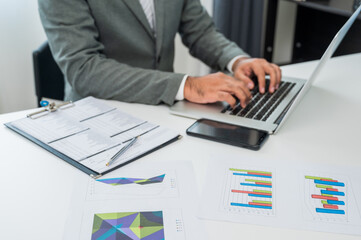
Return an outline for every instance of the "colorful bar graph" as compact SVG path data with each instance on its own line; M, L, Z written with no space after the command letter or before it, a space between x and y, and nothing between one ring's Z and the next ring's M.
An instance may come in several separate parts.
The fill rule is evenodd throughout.
M242 194L240 195L235 195L228 199L233 199L232 202L227 202L228 206L250 208L255 208L254 213L259 215L261 209L265 210L269 210L273 210L272 195L272 172L264 171L242 169L230 168L230 176L232 176L232 180L230 182L232 187L229 191L233 194ZM249 213L250 210L243 210ZM271 212L267 211L267 215ZM261 213L265 215L265 212ZM242 208L238 208L239 210Z
M311 191L309 192L313 201L310 206L314 207L316 213L319 213L323 215L325 219L328 219L333 213L335 218L337 214L338 215L346 215L344 208L339 206L346 206L344 199L346 194L345 183L334 179L330 178L311 176L305 176L305 179L310 180L307 184L311 184L314 183L315 188L310 186ZM323 208L319 207L318 203L314 201L319 199L321 202ZM339 189L342 188L342 190Z

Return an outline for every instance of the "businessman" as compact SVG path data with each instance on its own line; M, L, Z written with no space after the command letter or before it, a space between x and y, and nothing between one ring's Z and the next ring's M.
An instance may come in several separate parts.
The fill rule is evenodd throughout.
M250 90L255 86L250 77L257 75L261 94L267 91L272 92L278 88L281 77L281 72L278 66L263 59L252 58L216 30L211 19L201 4L199 0L38 0L40 16L54 57L66 79L65 94L65 100L76 100L89 95L100 98L149 104L156 104L163 103L171 105L177 100L186 100L197 103L207 103L219 101L225 101L233 106L238 98L244 107L251 98ZM182 41L189 49L190 53L214 69L221 71L230 71L234 76L226 75L220 72L198 77L184 75L173 72L174 50L174 40L177 32L181 35ZM265 75L270 75L271 83L269 89L265 89Z

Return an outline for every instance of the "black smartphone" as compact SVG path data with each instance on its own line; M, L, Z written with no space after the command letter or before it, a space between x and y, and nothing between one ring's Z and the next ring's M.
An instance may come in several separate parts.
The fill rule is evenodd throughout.
M199 119L191 126L185 131L188 135L202 138L219 142L232 145L250 149L253 150L259 150L268 137L268 132L236 125L225 123L207 119Z

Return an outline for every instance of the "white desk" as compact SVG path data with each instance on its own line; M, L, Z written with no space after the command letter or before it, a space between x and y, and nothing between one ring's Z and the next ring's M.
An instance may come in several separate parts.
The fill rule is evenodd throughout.
M185 131L195 120L169 115L167 106L149 106L108 101L114 105L125 111L179 131L185 138L130 164L139 164L150 161L164 161L187 160L192 161L200 190L204 180L208 161L213 153L225 152L247 158L254 158L285 159L285 164L291 164L298 161L324 163L342 166L344 165L361 168L361 151L360 146L361 124L361 53L332 59L302 102L280 131L275 135L270 137L261 150L257 152L186 136ZM5 128L3 123L23 117L31 110L0 115L0 230L0 239L53 239L61 239L71 198L73 178L81 176L88 178L85 174L17 134ZM223 222L205 221L206 230L209 234L209 239L217 240L249 239L361 239L361 237L309 231L305 231ZM282 67L284 75L307 78L315 66L315 62L310 62Z

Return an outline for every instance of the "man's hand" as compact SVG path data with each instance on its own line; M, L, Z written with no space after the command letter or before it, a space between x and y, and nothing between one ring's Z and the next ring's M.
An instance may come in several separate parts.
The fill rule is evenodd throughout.
M217 73L211 74L205 76L199 77L188 77L185 83L184 90L184 98L191 102L200 103L211 103L219 101L225 101L231 105L231 107L235 107L237 97L239 99L242 107L246 106L251 98L251 94L248 88L245 83L232 77L220 72Z
M245 83L249 89L254 89L254 82L250 79L254 76L256 76L258 80L258 84L260 93L264 94L266 90L265 88L266 84L265 83L265 75L270 75L270 83L268 91L272 93L278 88L281 80L281 69L275 64L270 63L264 59L256 58L239 58L233 65L232 69L234 73L234 77L240 80Z

